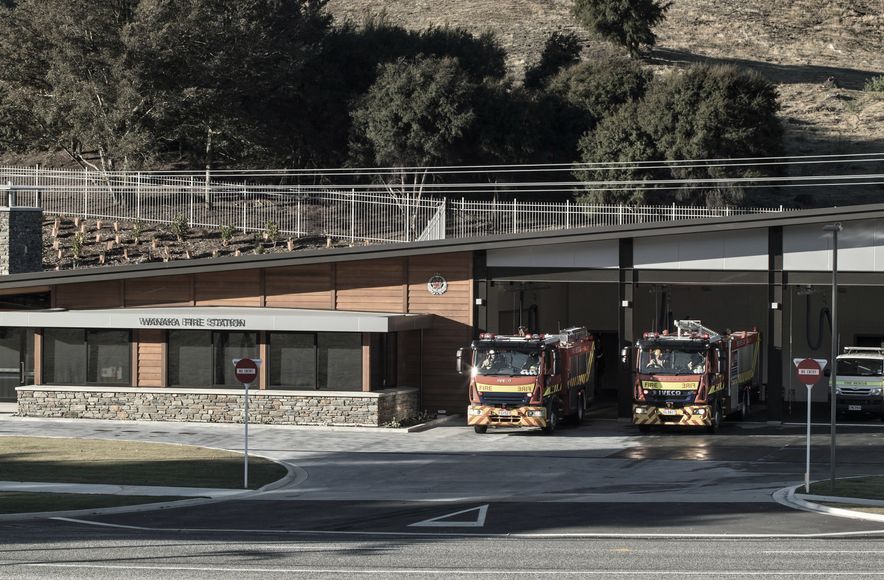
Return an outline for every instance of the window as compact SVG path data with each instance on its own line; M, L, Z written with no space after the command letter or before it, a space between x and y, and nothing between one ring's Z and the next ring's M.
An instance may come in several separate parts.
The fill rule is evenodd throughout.
M347 390L358 391L362 389L362 342L360 333L298 333L270 332L269 337L269 380L271 388L339 390Z
M316 372L316 335L312 333L269 333L269 355L270 359L269 380L271 388L310 389L317 389Z
M200 387L204 388L223 387L239 387L242 385L234 378L233 358L258 358L258 352L255 332L196 331L188 330L169 330L168 341L168 385L175 387Z
M54 328L44 330L44 353L43 357L44 379L47 384L71 384L126 385L130 384L131 368L131 351L129 330L106 330Z
M318 358L319 362L318 383L320 389L333 390L362 390L362 342L360 333L319 333L317 337Z

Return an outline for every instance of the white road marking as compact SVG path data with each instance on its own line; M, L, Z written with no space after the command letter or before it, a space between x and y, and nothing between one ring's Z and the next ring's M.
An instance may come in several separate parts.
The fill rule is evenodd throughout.
M467 509L410 524L409 527L484 527L489 503L481 506ZM477 511L476 519L472 521L453 521L448 518L476 511Z
M242 573L293 573L316 574L345 574L412 575L416 574L449 576L453 574L464 575L501 575L501 570L451 569L404 569L296 568L225 567L120 565L84 564L27 563L22 566L35 567L86 569L187 571ZM812 571L797 570L771 571L743 570L739 571L703 570L553 570L507 570L506 575L528 577L560 575L577 576L653 576L698 577L721 576L758 576L762 577L783 576L884 576L884 571Z
M407 537L412 536L502 538L531 539L537 538L558 539L576 538L595 539L645 539L649 538L678 539L704 539L727 540L758 539L804 539L875 536L884 535L884 529L864 531L832 532L805 534L716 534L614 533L480 533L454 532L403 532L357 531L277 529L186 528L161 528L134 526L61 517L54 517L48 519L79 524L142 531L182 533L213 533L317 535Z

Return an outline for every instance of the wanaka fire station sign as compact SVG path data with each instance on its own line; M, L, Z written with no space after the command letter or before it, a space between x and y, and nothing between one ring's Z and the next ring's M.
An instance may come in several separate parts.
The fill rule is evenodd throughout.
M176 327L187 328L242 328L246 327L246 320L241 318L231 318L182 316L180 317L139 317L138 322L140 327L151 328L151 327L164 328Z

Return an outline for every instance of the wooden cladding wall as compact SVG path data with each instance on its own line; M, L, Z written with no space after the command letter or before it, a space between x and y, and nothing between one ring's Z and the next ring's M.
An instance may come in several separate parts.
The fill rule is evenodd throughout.
M314 265L273 268L266 269L265 280L266 307L306 308L311 309L333 309L332 296L332 264L318 264Z
M138 330L134 337L137 342L137 386L146 387L165 387L165 352L166 332L162 330Z
M249 270L235 270L223 272L214 272L195 275L194 292L195 306L202 306L260 307L262 303L261 270L257 269Z
M152 306L188 306L193 305L193 289L194 281L192 276L180 275L176 276L155 277L138 280L127 280L125 286L125 306L129 307Z
M473 289L472 276L472 255L468 253L450 254L413 257L409 259L408 312L437 314L432 328L424 333L422 352L422 408L433 411L443 409L450 411L463 411L468 402L467 379L455 372L455 358L457 349L462 346L468 346L472 338ZM428 291L427 282L436 274L443 276L447 282L447 291L441 295L434 295Z
M405 258L339 263L336 268L336 310L388 312L405 312L406 306L403 287L406 281L406 266L407 262Z
M82 283L56 286L54 290L54 306L60 308L81 308L85 309L122 307L123 303L122 281L113 281Z
M471 252L260 269L238 270L190 275L160 276L122 281L62 285L54 288L56 306L70 308L92 308L174 306L203 306L274 307L402 313L429 313L437 316L431 329L424 331L422 346L418 332L402 333L399 340L398 374L401 382L422 386L422 407L431 410L461 411L467 402L466 381L453 370L456 348L468 345L472 337L473 289ZM155 386L164 381L164 370L157 366L158 346L154 339L141 339L138 349L138 385ZM447 280L445 294L435 295L428 291L428 281L437 273Z

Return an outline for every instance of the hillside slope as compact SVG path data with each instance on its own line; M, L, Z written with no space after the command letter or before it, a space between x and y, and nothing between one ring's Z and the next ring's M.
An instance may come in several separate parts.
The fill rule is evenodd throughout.
M788 155L884 152L884 94L872 94L861 91L866 78L884 73L884 5L881 0L744 0L736 3L717 0L674 0L665 22L657 30L658 44L646 62L658 71L701 61L730 63L757 70L779 86ZM491 30L509 53L509 70L514 79L520 79L527 67L537 61L546 38L554 31L573 31L582 38L587 59L606 45L579 28L570 13L572 0L330 0L327 6L338 22L350 21L358 24L368 15L384 14L388 21L414 30L434 26L460 27L478 33ZM842 194L813 191L813 205L868 201L879 198L884 189L853 190L846 201Z

